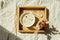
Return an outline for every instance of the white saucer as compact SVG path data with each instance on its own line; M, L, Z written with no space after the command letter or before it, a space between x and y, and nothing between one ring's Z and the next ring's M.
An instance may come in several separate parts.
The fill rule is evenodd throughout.
M20 19L20 23L25 27L31 27L34 23L35 22L35 18L32 12L28 12L21 14Z

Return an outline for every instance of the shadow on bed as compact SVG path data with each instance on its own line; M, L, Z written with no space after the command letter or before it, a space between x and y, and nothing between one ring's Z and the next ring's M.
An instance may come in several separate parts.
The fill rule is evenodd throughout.
M15 35L4 28L0 25L0 40L23 40L21 39Z

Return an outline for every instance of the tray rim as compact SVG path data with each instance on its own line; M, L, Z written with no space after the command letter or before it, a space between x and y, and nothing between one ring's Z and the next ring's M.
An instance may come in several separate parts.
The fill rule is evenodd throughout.
M33 31L26 31L22 30L24 31L19 30L19 14L20 16L19 12L20 8L45 8L45 15L47 13L47 9L46 6L21 6L23 7L18 6L16 9L16 15L15 24L18 32L35 32ZM44 30L42 31L38 31L41 32L46 32ZM46 19L47 19L47 18L46 17Z

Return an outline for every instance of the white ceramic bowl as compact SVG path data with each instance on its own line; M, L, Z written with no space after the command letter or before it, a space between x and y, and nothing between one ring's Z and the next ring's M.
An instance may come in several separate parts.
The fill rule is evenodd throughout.
M20 19L20 23L25 27L30 27L34 24L35 20L35 18L32 12L26 12L22 14L21 13Z

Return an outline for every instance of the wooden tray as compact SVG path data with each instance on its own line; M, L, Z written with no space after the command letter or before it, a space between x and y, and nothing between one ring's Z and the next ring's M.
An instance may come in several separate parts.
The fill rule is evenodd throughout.
M39 21L38 17L40 16L36 16L41 13L42 13L43 17L42 17L45 21L47 18L47 8L44 6L37 6L39 7L35 6L28 6L26 7L17 7L16 14L16 23L17 31L22 32L35 32L35 29L32 27L35 27L37 22ZM27 27L23 27L20 22L19 19L22 13L27 11L33 11L35 15L35 22L33 26L28 28ZM37 32L45 32L45 30L40 30Z

